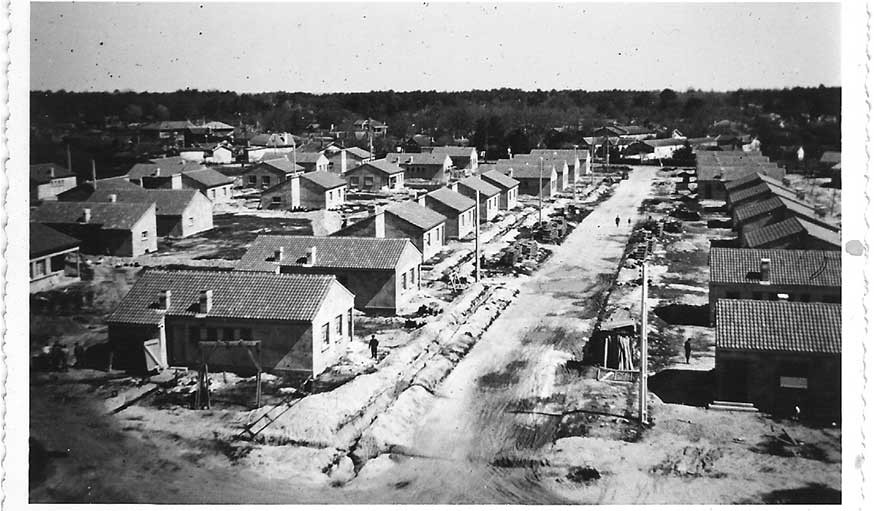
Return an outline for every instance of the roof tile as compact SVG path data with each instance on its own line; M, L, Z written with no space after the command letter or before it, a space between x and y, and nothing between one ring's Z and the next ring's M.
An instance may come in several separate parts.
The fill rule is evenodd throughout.
M804 353L841 354L841 305L830 303L812 303L752 300L719 299L716 305L716 345L718 349L753 351L770 351Z

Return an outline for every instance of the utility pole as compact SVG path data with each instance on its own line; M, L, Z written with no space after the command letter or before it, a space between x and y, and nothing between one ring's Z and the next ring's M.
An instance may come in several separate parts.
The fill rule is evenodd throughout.
M96 168L96 164L94 159L92 158L91 162L92 164L92 179L93 187L96 191L97 187Z
M475 281L480 283L481 273L481 265L480 242L480 194L478 189L476 192L475 219Z
M648 267L645 259L641 264L642 287L641 288L641 314L640 337L641 344L640 351L640 390L639 411L641 424L648 424L647 411L647 395L648 391L647 378L648 365L647 324Z
M542 213L542 193L543 163L543 158L542 155L539 159L539 173L540 171L539 180L539 195L538 193L539 201L539 221L542 225L543 220Z

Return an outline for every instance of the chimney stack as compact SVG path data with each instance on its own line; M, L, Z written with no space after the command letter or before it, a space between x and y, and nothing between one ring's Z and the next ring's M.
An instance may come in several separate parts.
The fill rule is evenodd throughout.
M83 208L83 222L88 224L91 220L91 209L89 208Z
M50 174L50 178L54 178L55 176L55 169L52 165L49 169Z
M109 194L109 201L113 203L117 202L117 194Z
M284 247L278 247L274 252L274 261L279 262L283 261L284 257Z
M770 265L771 261L770 258L762 258L760 262L760 283L770 283Z
M312 266L316 265L317 261L317 248L315 246L308 248L306 253L307 259L307 266Z
M211 311L213 300L213 292L211 289L200 291L199 304L199 312L203 314L209 313Z
M159 309L166 310L170 309L171 301L171 290L167 289L160 292L158 297Z

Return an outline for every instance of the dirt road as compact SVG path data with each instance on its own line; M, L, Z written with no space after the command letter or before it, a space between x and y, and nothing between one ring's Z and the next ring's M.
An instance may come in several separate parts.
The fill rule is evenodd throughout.
M535 450L551 440L555 418L513 412L551 395L557 367L572 356L572 350L581 348L592 326L593 317L578 313L601 290L597 284L606 280L603 276L615 271L632 226L627 219L636 220L638 206L649 193L655 169L643 168L631 173L630 179L621 183L613 196L589 215L556 251L544 267L523 284L520 294L440 387L436 404L419 424L413 445L404 447L405 456L395 456L397 462L376 477L360 477L347 486L343 492L365 493L361 500L383 503L564 503L562 498L541 487L536 470L530 467L540 461L531 457ZM615 222L617 215L621 218L618 228Z

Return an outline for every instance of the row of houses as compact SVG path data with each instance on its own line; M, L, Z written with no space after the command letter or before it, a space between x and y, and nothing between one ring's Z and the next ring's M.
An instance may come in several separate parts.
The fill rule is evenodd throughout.
M726 183L739 180L754 174L762 174L777 179L782 179L785 175L785 170L757 151L702 151L695 152L696 162L697 192L700 199L726 200Z
M591 163L586 152L578 152L574 150L544 149L534 149L528 154L519 154L507 159L499 159L493 164L485 164L480 166L481 173L501 173L519 182L519 193L534 196L552 197L580 181L582 176L591 172Z
M797 405L809 419L832 420L840 416L841 318L841 271L840 228L826 221L822 211L803 200L803 195L788 187L788 182L761 170L761 165L746 163L734 166L732 180L718 180L739 237L739 248L712 247L709 256L710 275L709 300L711 319L716 329L715 391L717 400L752 404L760 409L780 414L791 414ZM739 161L745 155L729 155L728 160ZM712 163L713 157L699 159L699 170L702 162Z

